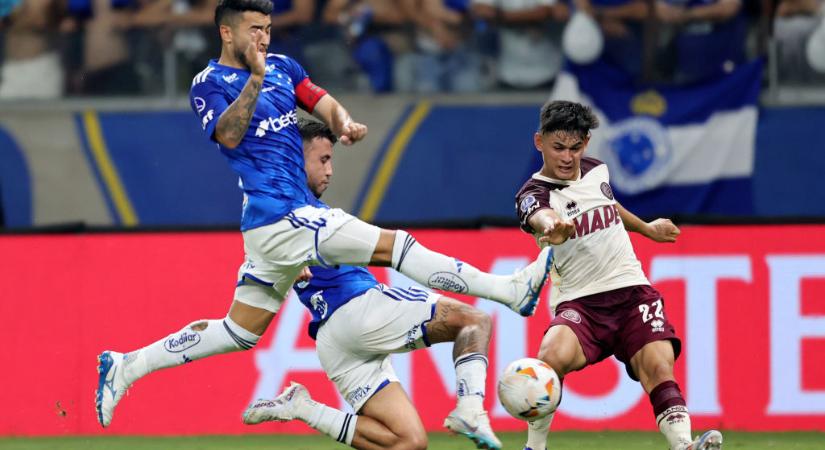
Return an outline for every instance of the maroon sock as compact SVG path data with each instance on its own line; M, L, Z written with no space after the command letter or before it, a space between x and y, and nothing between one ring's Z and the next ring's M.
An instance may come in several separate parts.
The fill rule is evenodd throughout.
M676 406L687 406L679 387L675 381L665 381L656 386L649 394L650 401L653 407L654 417L658 418L658 416L669 408Z

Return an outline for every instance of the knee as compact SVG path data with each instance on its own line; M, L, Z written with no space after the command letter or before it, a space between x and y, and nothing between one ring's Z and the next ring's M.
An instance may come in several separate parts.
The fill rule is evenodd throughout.
M426 433L422 430L421 432L417 432L410 436L402 437L402 446L398 448L405 450L423 450L427 449L428 445L428 438Z
M562 377L571 370L569 369L575 357L574 349L568 348L562 345L555 344L551 342L543 342L538 353L538 358L551 366L558 375Z
M644 367L642 369L645 373L652 388L664 382L673 379L673 363L664 359L659 359L649 363Z

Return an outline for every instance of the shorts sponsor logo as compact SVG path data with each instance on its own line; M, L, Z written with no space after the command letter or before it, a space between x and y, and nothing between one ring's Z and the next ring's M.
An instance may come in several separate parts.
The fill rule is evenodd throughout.
M185 331L175 336L168 338L164 343L164 348L169 352L177 353L182 352L196 345L200 342L201 338L199 334L195 332Z
M652 329L653 333L659 333L664 332L664 321L659 319L656 319L650 322Z
M561 313L561 317L574 323L581 323L581 318L578 312L574 310L571 310L567 309L569 310L565 310Z
M363 387L359 387L347 394L346 400L350 405L354 405L367 397L371 390L371 387L368 385Z
M428 283L428 287L461 294L468 291L468 287L465 281L460 277L449 272L437 272L430 276Z
M409 330L408 330L404 347L409 350L416 350L417 348L416 343L420 337L423 333L420 332L420 325L416 325Z

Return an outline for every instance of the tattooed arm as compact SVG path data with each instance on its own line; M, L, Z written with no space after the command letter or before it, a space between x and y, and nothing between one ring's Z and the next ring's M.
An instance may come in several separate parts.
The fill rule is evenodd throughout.
M230 148L234 148L238 146L246 133L255 110L263 82L263 76L252 74L238 97L221 115L216 125L215 132L215 139L224 146Z
M266 60L266 46L261 43L265 35L263 30L256 30L252 40L243 54L242 63L250 69L250 76L240 94L221 115L216 125L215 132L215 139L227 148L236 148L244 137L256 108L257 102L262 86L265 74Z

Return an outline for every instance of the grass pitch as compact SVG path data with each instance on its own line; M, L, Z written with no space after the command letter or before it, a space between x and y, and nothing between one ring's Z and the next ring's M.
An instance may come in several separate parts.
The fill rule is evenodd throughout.
M174 437L159 438L153 437L68 437L46 438L0 438L0 450L158 450L162 449L189 450L295 450L338 449L348 448L323 436L267 435L243 435L239 436ZM550 450L666 450L664 439L659 433L647 432L558 432L550 434ZM809 432L777 433L758 433L724 432L724 449L759 450L825 450L825 433ZM469 450L474 447L464 438L445 434L430 434L430 450ZM499 433L505 449L521 449L525 433Z

